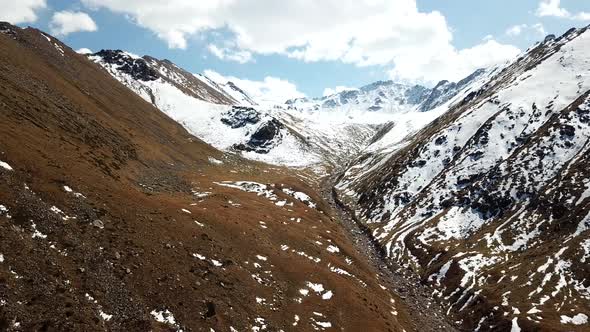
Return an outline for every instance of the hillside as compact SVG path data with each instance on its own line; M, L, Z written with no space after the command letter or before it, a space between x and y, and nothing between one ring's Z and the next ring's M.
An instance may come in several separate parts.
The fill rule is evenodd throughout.
M235 155L223 153L187 132L183 127L107 74L104 70L53 37L31 28L22 29L2 22L0 29L0 252L0 330L17 331L212 331L283 331L346 330L417 331L425 325L432 329L447 325L441 318L424 314L426 308L411 308L394 292L395 286L359 252L326 203L304 173L250 161ZM174 68L168 63L161 63L160 72L149 71L139 62L128 71L150 79ZM170 83L190 94L201 93L179 80ZM216 97L229 102L229 98L221 93Z
M89 54L88 58L102 67L115 78L185 127L189 132L221 150L239 154L247 158L277 165L299 168L310 168L317 174L325 176L342 167L369 145L374 137L382 131L395 128L397 132L408 133L418 130L441 114L442 108L435 109L450 99L464 87L480 76L481 70L458 83L442 82L432 90L418 85L405 85L390 81L378 82L354 90L341 92L324 98L287 100L284 104L272 105L258 103L232 82L215 82L203 74L193 75L166 60L158 60L149 56L139 57L120 50L103 50L94 54Z
M437 287L437 296L446 303L447 313L455 317L466 330L529 331L586 331L590 305L589 234L588 166L590 91L590 32L584 28L571 30L559 38L550 38L528 50L512 63L489 70L450 101L446 113L415 134L407 137L385 134L384 141L377 141L354 161L335 187L339 197L353 212L359 223L365 226L390 260L408 267L426 283Z
M590 312L590 152L590 27L570 30L558 38L550 36L503 65L480 69L458 82L440 81L433 88L385 80L319 98L300 98L272 106L253 97L233 82L221 82L187 71L168 60L107 49L93 54L78 54L49 33L0 23L0 331L498 331L587 331Z

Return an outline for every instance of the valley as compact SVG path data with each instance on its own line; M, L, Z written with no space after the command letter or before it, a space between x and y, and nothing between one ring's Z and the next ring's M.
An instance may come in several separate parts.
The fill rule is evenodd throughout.
M250 96L235 83L218 81L183 69L171 62L115 49L79 54L46 32L0 22L0 331L525 331L586 331L590 312L590 196L588 167L590 136L590 32L587 28L573 29L558 37L550 36L510 62L479 70L457 82L442 81L431 88L385 80L319 98L300 98L273 105Z

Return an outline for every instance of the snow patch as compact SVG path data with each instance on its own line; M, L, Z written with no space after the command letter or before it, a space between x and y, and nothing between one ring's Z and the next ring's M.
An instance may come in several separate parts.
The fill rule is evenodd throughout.
M1 161L0 162L0 167L1 167L7 170L12 171L13 171L13 169L8 163Z
M561 315L561 323L563 324L584 325L588 323L588 317L586 314L580 313L572 317L570 317L566 315Z

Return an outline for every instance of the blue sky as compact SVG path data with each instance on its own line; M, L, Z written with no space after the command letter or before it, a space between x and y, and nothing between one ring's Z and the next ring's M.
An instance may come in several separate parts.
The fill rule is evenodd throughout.
M77 1L47 0L0 0L1 8L8 8L0 17L23 26L29 25L51 32L74 49L88 48L94 51L107 48L127 50L135 54L166 58L192 72L214 71L220 79L241 79L246 88L272 89L263 84L265 77L275 77L285 84L276 93L321 96L326 88L357 87L378 80L390 79L431 84L443 78L456 80L477 67L503 61L514 56L517 49L524 50L548 33L559 34L574 26L590 24L590 1L576 0L506 0L484 1L462 0L389 0L343 1L323 0L309 11L298 3L309 3L302 0L279 2L272 0L216 0L200 1L168 0L169 8L160 7L156 0L81 0ZM86 13L92 22L66 14L61 21L55 19L56 12ZM375 19L362 21L373 14ZM372 35L380 35L375 41Z

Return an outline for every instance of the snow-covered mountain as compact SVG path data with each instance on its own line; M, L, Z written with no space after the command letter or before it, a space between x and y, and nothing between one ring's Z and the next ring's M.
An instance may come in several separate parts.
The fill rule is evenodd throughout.
M445 82L446 88L442 94L438 88L430 89L417 85L407 85L386 81L381 81L353 90L314 100L304 99L290 100L283 104L263 107L232 82L217 82L202 74L191 74L166 60L158 60L148 56L142 58L123 51L104 50L88 56L91 60L99 64L121 82L184 126L193 134L219 149L238 152L251 159L282 165L300 167L312 167L321 174L337 166L345 165L351 158L365 148L383 128L396 128L397 132L408 133L418 129L435 118L441 112L428 112L436 105L440 104L459 90L453 87L465 85ZM465 82L469 82L478 75L473 75Z
M344 155L357 153L379 128L377 119L368 120L360 115L357 122L350 116L309 114L304 112L292 111L280 106L269 108L256 107L256 102L231 82L220 84L203 75L193 75L166 61L161 61L148 57L139 58L123 51L101 51L88 57L105 68L110 74L146 100L181 124L194 135L219 149L237 152L251 159L282 165L298 167L315 167L319 172L323 172L325 167L335 163ZM324 120L327 115L330 121Z
M364 110L373 112L396 113L404 113L418 110L424 112L429 111L443 104L479 77L486 70L480 69L457 83L446 81L441 81L433 88L429 88L419 85L412 85L399 83L392 81L378 81L357 89L348 89L335 94L314 99L302 98L289 100L285 103L292 109L306 111L313 110L317 111L334 110L345 112L352 110Z
M419 85L408 85L392 82L394 81L380 81L364 86L358 89L350 89L332 95L314 99L303 98L293 99L286 102L291 108L299 110L338 110L342 111L357 110L361 109L374 112L381 111L390 113L407 111L411 110L421 103L429 94L431 90Z
M147 56L142 58L133 54L119 50L103 50L99 52L89 56L93 61L100 62L110 73L148 101L154 102L157 97L154 90L148 85L155 82L164 83L180 91L185 95L212 103L230 105L238 102L232 96L214 82L194 75L176 66L168 60L160 60Z
M0 241L0 276L10 291L0 291L0 325L34 331L42 321L47 329L62 330L92 322L114 330L161 329L160 322L176 330L205 327L218 330L255 329L281 330L306 321L313 330L452 330L446 321L465 331L588 331L590 311L590 39L590 28L572 29L559 38L549 37L509 63L480 70L457 83L443 81L432 88L386 81L316 99L299 99L264 107L233 82L217 82L204 75L190 73L167 60L108 50L81 56L55 38L32 28L22 29L0 21L0 80L4 83L0 95L2 134L0 169L0 230L6 240ZM333 189L337 202L327 195L331 179L341 171ZM277 167L252 162L237 155L294 168ZM431 288L445 309L426 295ZM312 167L316 176L295 168ZM50 301L71 294L69 301ZM356 223L343 210L350 210Z
M447 306L448 311L467 329L553 328L566 326L575 330L586 315L590 299L588 271L583 265L590 256L588 215L590 211L585 167L589 137L590 87L589 32L573 29L560 38L550 38L530 49L513 62L478 71L456 83L442 81L432 89L386 81L316 99L297 99L272 107L260 107L238 87L227 82L215 82L201 75L191 75L224 99L194 94L178 77L173 64L161 70L162 62L144 56L148 74L135 75L127 69L145 66L135 63L142 60L124 53L135 66L112 61L98 53L89 57L138 94L187 128L193 134L218 148L239 153L249 158L282 165L313 168L322 175L349 164L335 189L341 201L351 209L392 261L405 265L425 282L435 286L439 297Z
M549 38L524 53L512 63L478 73L471 82L455 84L463 90L439 107L444 114L413 135L407 136L394 132L385 133L360 155L335 186L340 199L353 210L359 222L365 225L389 259L405 265L420 276L423 281L437 287L438 297L446 303L449 314L456 316L467 330L554 330L587 331L590 299L590 167L590 31L586 28L571 30L558 39ZM444 94L446 83L436 87Z

